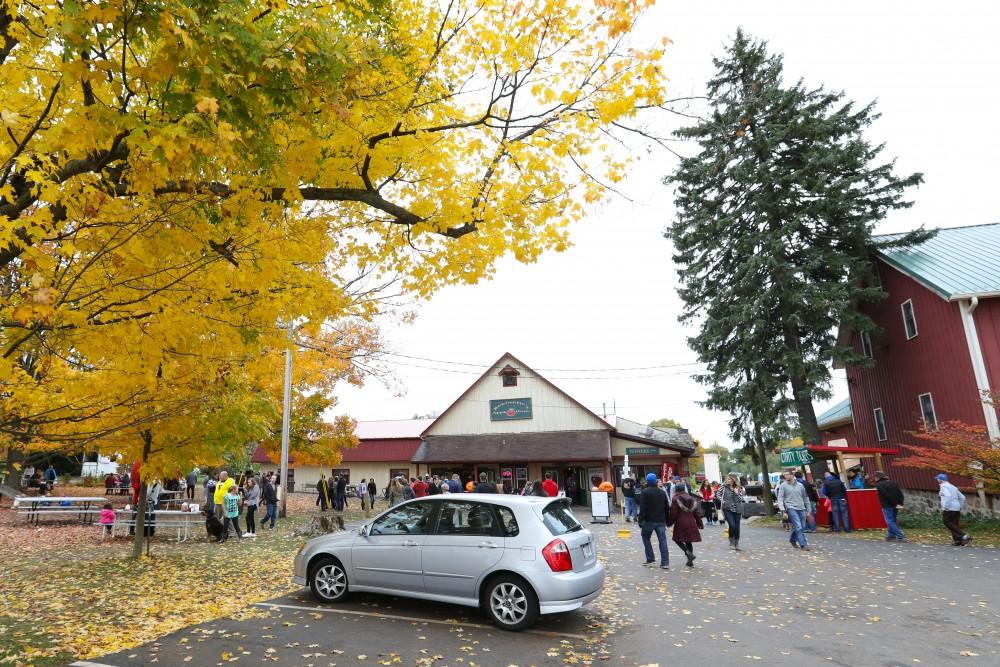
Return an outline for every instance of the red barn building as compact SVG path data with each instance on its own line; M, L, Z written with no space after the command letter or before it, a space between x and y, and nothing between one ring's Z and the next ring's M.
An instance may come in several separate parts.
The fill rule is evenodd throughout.
M870 316L882 331L870 335L842 329L841 340L875 361L872 367L846 366L850 399L819 416L824 445L896 449L915 442L912 434L924 423L931 425L952 419L985 427L992 438L1000 438L997 410L983 400L984 395L1000 390L1000 224L941 229L935 237L916 247L879 251L875 268L886 299L861 307ZM937 490L931 471L896 466L893 455L883 458L887 473L908 490Z

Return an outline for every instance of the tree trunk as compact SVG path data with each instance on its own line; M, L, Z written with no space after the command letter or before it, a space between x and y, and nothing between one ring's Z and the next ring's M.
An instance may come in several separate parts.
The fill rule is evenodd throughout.
M143 480L147 476L146 467L151 447L152 435L151 430L146 430L141 434L144 442L139 471L139 493L135 508L136 512L136 523L131 558L138 561L142 556L145 527L145 518L147 499L147 485Z
M822 439L812 401L812 392L808 385L803 367L805 361L801 359L799 335L792 327L786 326L784 334L785 343L790 353L798 355L796 361L789 370L789 375L797 417L799 422L800 432L804 445L822 445ZM827 469L825 460L818 459L809 464L814 479L822 479Z
M775 511L773 497L770 484L767 457L767 449L768 443L764 442L759 424L755 421L754 425L755 437L755 447L758 453L760 466L763 475L762 486L762 502L764 503L765 515L769 517L774 515Z

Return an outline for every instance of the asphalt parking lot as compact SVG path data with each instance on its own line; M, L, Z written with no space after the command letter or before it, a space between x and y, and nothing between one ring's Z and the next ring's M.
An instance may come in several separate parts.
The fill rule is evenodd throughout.
M273 664L308 667L347 665L506 666L601 665L743 664L801 665L805 662L850 666L949 665L1000 665L1000 576L1000 550L863 541L819 534L810 536L815 549L807 553L790 548L783 530L767 527L745 527L742 554L731 553L719 527L706 528L694 568L685 568L678 549L672 546L670 571L643 568L637 529L626 540L615 536L616 526L592 526L609 575L604 595L582 611L542 617L530 632L510 633L495 629L477 609L371 595L356 595L342 605L324 606L312 602L305 590L250 608L236 616L184 629L138 648L94 659L91 664L119 667L159 663L171 665Z

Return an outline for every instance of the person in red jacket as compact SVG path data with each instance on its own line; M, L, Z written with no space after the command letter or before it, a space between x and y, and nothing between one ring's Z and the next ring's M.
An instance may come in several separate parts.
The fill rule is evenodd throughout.
M425 497L427 494L428 485L424 482L422 477L418 477L415 479L411 479L411 487L416 498Z
M552 473L546 473L544 482L542 484L543 489L549 497L553 497L557 496L558 492L558 486L552 479Z

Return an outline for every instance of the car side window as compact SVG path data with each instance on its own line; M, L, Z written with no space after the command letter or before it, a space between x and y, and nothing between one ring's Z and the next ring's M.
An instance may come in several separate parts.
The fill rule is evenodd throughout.
M433 504L429 502L418 502L398 506L392 509L373 523L370 532L371 536L384 535L423 535L429 533L430 519L432 514Z
M497 506L503 536L508 537L513 537L519 535L519 528L515 517L512 511L507 507L501 506Z
M499 535L499 527L495 516L489 504L463 501L443 501L436 531L438 535L465 535L494 536Z

